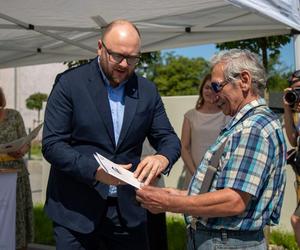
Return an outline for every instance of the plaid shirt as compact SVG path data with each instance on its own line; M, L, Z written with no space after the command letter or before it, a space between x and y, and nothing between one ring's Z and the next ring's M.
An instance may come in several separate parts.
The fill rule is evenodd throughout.
M215 143L209 149L204 156L190 184L189 191L189 195L198 195L201 187L203 179L212 156L225 141L225 147L219 163L219 167L211 186L210 192L226 188L230 188L248 193L252 196L246 209L242 214L236 216L212 218L207 219L203 218L198 218L199 222L208 228L213 229L244 230L258 230L263 228L267 224L278 224L282 204L286 178L285 175L286 151L286 146L281 124L274 113L267 107L264 99L260 98L244 106L231 120L221 132ZM186 216L187 223L191 223L191 216Z

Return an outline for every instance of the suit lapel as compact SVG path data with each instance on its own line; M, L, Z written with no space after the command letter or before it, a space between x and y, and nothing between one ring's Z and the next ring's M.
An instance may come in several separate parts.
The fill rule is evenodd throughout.
M134 74L128 81L126 84L125 91L125 106L123 122L121 131L117 147L119 147L124 139L125 139L126 135L135 115L138 102L138 87L137 76Z
M114 145L115 145L115 139L114 135L113 124L110 107L108 97L107 90L104 84L99 67L98 62L98 58L97 58L91 62L91 67L89 79L90 82L88 86L89 91L92 98L95 104L95 106L101 118ZM98 132L101 133L101 131Z

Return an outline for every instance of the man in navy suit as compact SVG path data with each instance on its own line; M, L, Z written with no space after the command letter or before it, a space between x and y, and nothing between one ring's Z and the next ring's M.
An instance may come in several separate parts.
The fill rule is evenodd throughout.
M134 70L140 59L141 40L139 31L133 24L125 20L117 20L108 25L98 43L98 57L91 62L77 68L68 70L57 76L53 89L49 97L46 109L43 136L43 155L51 164L45 207L45 211L53 221L57 249L69 250L80 249L144 250L149 249L146 226L146 212L136 201L134 188L119 181L105 173L93 157L94 152L98 152L112 161L134 172L135 176L147 185L161 174L168 174L172 166L178 158L180 153L180 142L168 119L160 96L155 85L146 79L135 74ZM140 161L143 143L146 137L157 152Z

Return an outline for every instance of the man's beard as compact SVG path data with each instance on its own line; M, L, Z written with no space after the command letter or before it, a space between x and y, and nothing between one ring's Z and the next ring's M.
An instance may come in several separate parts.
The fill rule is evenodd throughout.
M134 71L133 69L130 73L129 69L124 69L121 67L116 65L110 69L109 69L108 65L104 65L100 62L102 69L105 75L109 81L111 85L111 86L116 87L120 85L123 82L127 80L133 75ZM113 76L117 74L118 74L118 70L119 70L123 71L124 75L124 78L120 79L119 77Z

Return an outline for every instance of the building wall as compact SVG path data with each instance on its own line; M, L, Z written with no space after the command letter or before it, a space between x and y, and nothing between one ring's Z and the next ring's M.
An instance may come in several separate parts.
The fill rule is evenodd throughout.
M56 75L61 72L65 70L67 67L61 63L60 64L56 63L58 64L53 64L30 66L14 68L2 69L0 71L0 85L3 89L6 96L7 102L7 107L16 109L20 112L23 117L26 129L31 129L37 125L34 121L36 121L39 113L35 110L30 110L26 108L26 99L32 94L39 92L49 94L52 88Z

